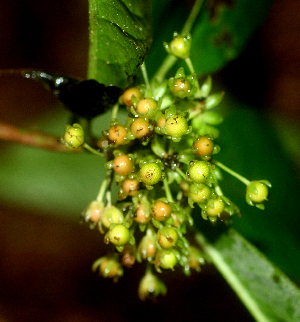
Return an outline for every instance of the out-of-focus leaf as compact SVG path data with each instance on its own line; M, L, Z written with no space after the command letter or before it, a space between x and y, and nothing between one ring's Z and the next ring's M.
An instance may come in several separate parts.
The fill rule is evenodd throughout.
M234 230L229 230L229 232L222 234L220 238L213 243L209 243L200 235L197 236L197 240L216 267L236 293L257 322L279 322L284 321L295 322L300 320L300 291L293 282L288 279L283 272L276 267L261 253L246 240Z
M152 41L150 23L151 1L127 0L117 0L113 1L107 0L89 0L90 12L90 37L89 60L89 66L88 79L95 79L99 82L106 85L113 85L121 87L125 87L136 72L139 66L143 63L144 59L148 52Z
M191 54L191 58L194 64L194 67L197 72L203 74L211 73L221 69L228 62L238 57L252 35L262 23L273 1L269 0L262 1L240 0L225 1L211 0L206 3L204 11L196 22L192 32L193 42Z
M238 57L253 34L261 24L266 16L273 0L258 1L244 0L232 0L228 1L212 0L206 0L191 31L192 39L191 58L196 72L200 74L207 74L215 72L221 69L230 61ZM149 70L149 75L153 74L152 67L157 68L162 61L166 54L162 44L164 40L168 42L172 40L172 36L174 31L180 32L188 16L191 7L185 2L168 1L164 8L157 5L162 1L154 0L153 13L154 43L147 60L147 66ZM169 18L169 12L173 13ZM178 63L175 68L178 68Z

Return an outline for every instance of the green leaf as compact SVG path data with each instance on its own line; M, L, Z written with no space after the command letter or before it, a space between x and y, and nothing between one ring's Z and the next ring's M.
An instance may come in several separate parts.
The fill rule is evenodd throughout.
M244 48L252 35L262 23L273 1L271 0L258 1L246 0L236 0L234 1L207 1L205 9L199 16L192 31L192 49L190 58L192 59L196 72L202 74L211 73L221 69L228 62L236 58Z
M123 88L128 84L140 65L143 63L144 59L148 52L152 41L150 23L151 1L127 0L89 0L90 20L90 41L89 56L88 79L95 79L99 82L105 85L115 85Z
M199 234L196 238L198 242L216 267L226 280L256 320L260 322L280 322L284 321L295 322L300 320L300 291L293 282L288 279L285 274L272 264L267 258L235 231L231 229L226 233L222 234L215 242L211 243L207 242L203 236Z

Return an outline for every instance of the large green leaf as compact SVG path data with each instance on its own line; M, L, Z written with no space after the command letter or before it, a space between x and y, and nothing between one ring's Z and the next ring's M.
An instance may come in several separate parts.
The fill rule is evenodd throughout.
M280 322L284 321L295 322L300 320L300 291L293 282L288 279L283 272L276 267L261 253L239 234L232 229L227 233L222 234L220 238L216 241L212 243L207 242L201 235L197 235L197 240L216 267L236 293L257 322Z
M143 63L144 59L148 52L152 41L151 34L150 21L151 1L127 0L89 0L90 16L90 38L88 79L95 79L101 83L107 85L113 85L121 87L125 87L136 72L139 66Z

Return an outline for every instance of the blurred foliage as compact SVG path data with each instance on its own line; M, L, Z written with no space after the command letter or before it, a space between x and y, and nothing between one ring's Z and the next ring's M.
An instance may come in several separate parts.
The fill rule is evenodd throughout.
M245 47L251 37L264 20L273 1L273 0L260 1L238 0L221 1L215 0L205 1L200 13L191 31L192 41L191 58L197 73L202 75L212 73L218 71L230 61L238 57L238 56ZM148 71L151 76L159 66L165 56L163 44L163 41L170 41L174 31L180 32L188 16L192 3L188 1L183 1L179 2L170 0L162 2L157 0L153 2L152 16L154 33L154 40L152 49L146 60Z

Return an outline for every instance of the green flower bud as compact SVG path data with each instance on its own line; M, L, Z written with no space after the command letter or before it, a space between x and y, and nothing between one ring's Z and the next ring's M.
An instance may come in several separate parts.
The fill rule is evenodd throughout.
M204 97L205 98L209 95L212 88L212 77L210 76L208 76L202 85L200 89L200 97Z
M223 116L218 113L214 111L205 111L202 115L202 121L207 124L212 125L218 125L222 123L223 121Z
M149 299L155 298L160 295L166 295L167 291L167 289L164 283L153 274L151 273L150 269L149 269L141 280L139 284L138 290L138 294L139 298L143 301L149 298L151 298Z
M66 128L65 133L63 139L61 139L61 142L69 149L74 149L80 147L84 142L84 133L83 129L81 125L77 123L76 123L72 125L74 126L68 125L66 125Z
M213 94L207 97L205 107L207 110L212 108L220 104L223 99L225 92L221 92L219 93Z

